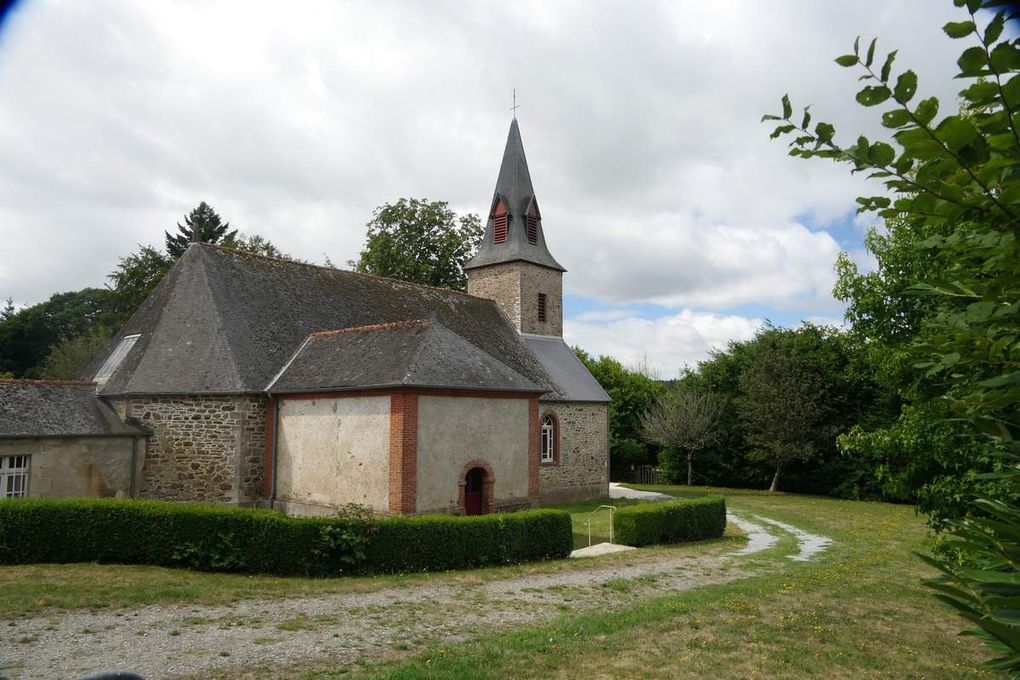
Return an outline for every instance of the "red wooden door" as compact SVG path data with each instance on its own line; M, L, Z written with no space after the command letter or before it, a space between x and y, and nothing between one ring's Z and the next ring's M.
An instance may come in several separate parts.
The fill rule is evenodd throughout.
M483 511L483 488L485 472L482 468L473 468L468 472L465 480L464 507L465 515L480 515Z

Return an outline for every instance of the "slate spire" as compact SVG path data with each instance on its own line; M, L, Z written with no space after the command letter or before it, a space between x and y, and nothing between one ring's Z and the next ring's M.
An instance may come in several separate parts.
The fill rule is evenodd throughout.
M541 217L526 159L517 119L513 118L511 124L493 197L490 203L484 237L475 256L466 264L465 269L471 269L514 261L526 261L560 271L566 271L553 257L546 247ZM495 223L503 209L507 214L505 232L502 226L497 230Z

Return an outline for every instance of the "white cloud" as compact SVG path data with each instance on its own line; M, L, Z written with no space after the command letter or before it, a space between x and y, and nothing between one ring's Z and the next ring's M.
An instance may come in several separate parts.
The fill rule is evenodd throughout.
M603 323L570 319L564 321L564 336L569 345L578 346L595 355L610 355L629 366L647 364L663 379L675 377L684 366L692 366L698 361L706 358L711 350L724 348L729 341L749 340L763 324L762 320L733 315L722 315L685 309L676 314L652 320L632 316Z
M785 308L811 308L829 310L835 306L830 294L834 280L833 266L840 248L831 235L823 231L813 232L799 223L740 225L711 222L679 212L668 214L639 214L609 217L584 216L601 225L583 244L571 244L561 260L570 271L565 284L569 292L618 303L645 301L678 308L688 306L723 308L752 303ZM572 267L582 248L589 266Z
M790 158L758 118L775 109L784 91L848 136L883 134L875 112L854 104L855 74L832 63L857 35L880 36L880 51L899 48L897 66L918 71L921 96L939 95L950 108L960 84L950 79L960 45L941 36L940 25L956 14L948 2L864 0L848 4L810 0L675 2L521 0L513 3L265 1L143 2L36 0L19 4L0 32L0 296L31 304L56 292L103 284L105 274L138 243L155 243L201 200L209 201L236 228L266 236L297 257L343 263L357 255L373 208L406 195L448 200L457 210L481 212L489 201L509 120L510 88L517 85L523 135L552 253L568 268L566 291L619 306L651 301L680 311L652 322L619 308L588 313L565 324L572 342L635 362L648 355L668 374L730 340L747 338L760 321L726 314L738 305L817 318L837 318L840 306L830 296L838 238L814 225L844 218L859 193L879 191L842 167ZM868 268L875 262L849 239L853 258ZM875 220L856 218L860 230Z

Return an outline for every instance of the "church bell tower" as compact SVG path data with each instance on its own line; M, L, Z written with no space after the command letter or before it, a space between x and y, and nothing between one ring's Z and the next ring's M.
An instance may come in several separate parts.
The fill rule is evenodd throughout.
M562 337L562 275L566 271L552 256L546 247L540 210L534 192L517 121L515 117L511 124L493 197L491 201L483 239L476 254L465 266L470 294L495 300L503 309L520 333L548 336Z

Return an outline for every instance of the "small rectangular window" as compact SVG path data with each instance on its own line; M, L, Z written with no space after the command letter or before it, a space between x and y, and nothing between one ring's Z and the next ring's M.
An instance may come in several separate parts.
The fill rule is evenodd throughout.
M542 293L538 293L538 321L543 322L547 321L547 301L546 294Z
M7 498L22 498L27 496L30 464L30 456L26 455L0 456L0 499Z
M139 334L125 336L103 364L96 375L94 381L101 387L106 383L119 366L123 360L130 351L140 336Z

